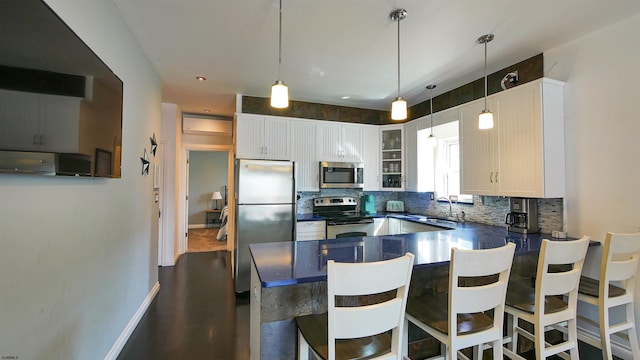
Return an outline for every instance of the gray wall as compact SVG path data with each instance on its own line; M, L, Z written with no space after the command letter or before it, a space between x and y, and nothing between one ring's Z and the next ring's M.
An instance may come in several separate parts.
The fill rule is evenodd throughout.
M203 151L189 151L189 196L188 225L198 225L205 224L205 210L215 208L215 201L210 199L214 191L220 191L223 199L218 200L218 208L222 208L224 205L224 186L228 185L228 152Z
M153 211L154 200L152 175L141 175L141 157L145 148L149 151L149 139L155 132L159 137L161 112L161 82L111 0L45 0L53 9L124 82L122 179L86 179L26 176L0 174L0 295L0 355L26 359L104 359L157 282L157 239L152 235L158 224L157 212Z

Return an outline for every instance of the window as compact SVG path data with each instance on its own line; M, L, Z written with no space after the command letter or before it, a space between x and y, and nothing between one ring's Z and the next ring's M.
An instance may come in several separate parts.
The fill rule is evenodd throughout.
M447 197L454 201L465 203L473 203L473 197L470 195L460 194L460 150L458 134L458 121L432 127L435 138L429 138L430 130L429 128L418 131L418 191L435 191L438 197Z

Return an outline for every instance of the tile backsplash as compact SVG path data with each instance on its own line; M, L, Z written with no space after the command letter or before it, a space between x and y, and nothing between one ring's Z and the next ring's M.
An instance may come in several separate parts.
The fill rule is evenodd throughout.
M363 194L373 195L375 199L375 207L377 212L384 212L387 200L402 200L405 205L405 211L409 213L420 214L438 217L445 217L449 215L449 204L445 202L438 202L430 199L432 193L404 192L386 192L382 191L370 192L364 192L356 190L334 189L325 189L318 192L298 192L299 198L297 212L301 214L311 214L313 206L312 202L313 198L323 196L351 196L359 198ZM485 196L473 196L474 204L462 204L452 203L453 216L464 210L466 221L501 226L505 226L505 218L509 210L509 198L505 197ZM552 198L550 199L538 199L538 218L542 233L550 233L554 230L563 230L563 198Z

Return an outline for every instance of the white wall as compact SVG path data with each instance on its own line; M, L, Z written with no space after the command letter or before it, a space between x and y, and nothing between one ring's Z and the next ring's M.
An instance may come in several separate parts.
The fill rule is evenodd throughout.
M548 51L544 52L545 76L567 82L565 87L566 209L567 230L571 236L589 235L595 239L603 240L607 232L636 232L640 230L640 169L638 157L640 152L638 108L640 104L640 46L640 16L635 16L619 23ZM595 277L599 270L599 251L591 251L584 272ZM636 291L636 320L640 314L640 287Z
M151 236L154 223L152 177L140 175L142 151L149 148L149 137L160 130L161 82L129 31L111 0L48 0L46 1L124 82L122 179L115 180L0 175L0 349L0 356L18 356L22 359L100 359L106 356L134 314L157 282L157 242Z
M164 171L163 169L164 179L162 193L164 197L163 210L164 242L158 245L162 247L161 255L161 266L173 266L178 256L178 233L183 231L178 229L178 216L176 209L179 199L179 190L177 186L180 178L177 169L176 157L180 149L180 125L181 113L176 104L162 103L162 136L160 141L165 144Z

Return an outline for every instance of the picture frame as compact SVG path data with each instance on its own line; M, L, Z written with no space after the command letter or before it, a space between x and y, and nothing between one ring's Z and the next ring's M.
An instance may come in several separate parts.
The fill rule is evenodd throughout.
M95 155L95 162L94 177L112 177L112 152L102 149L96 148Z

